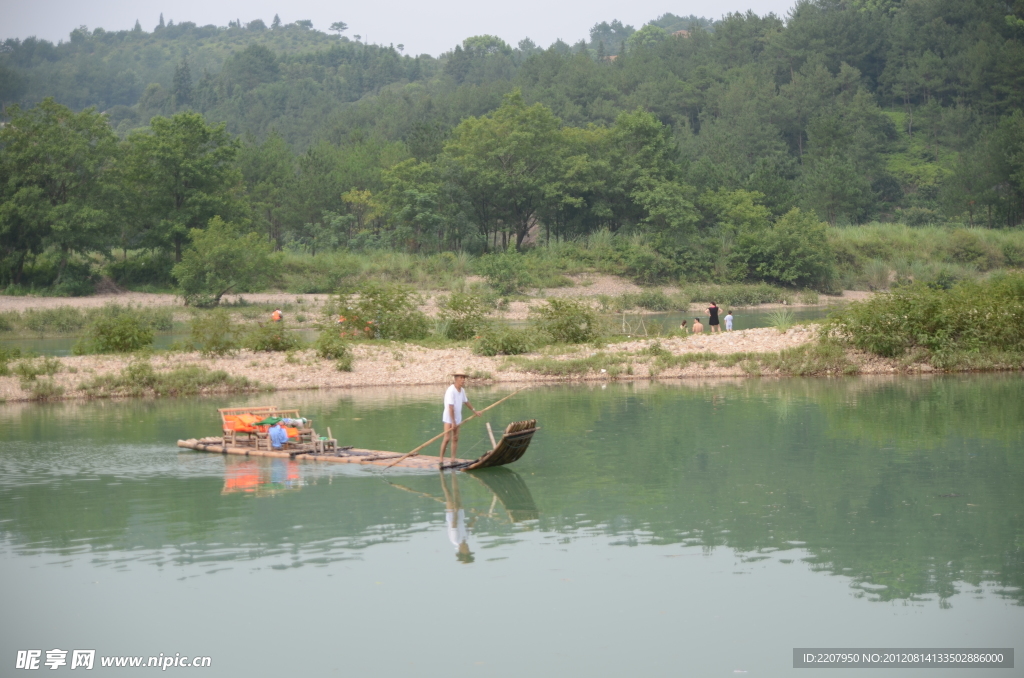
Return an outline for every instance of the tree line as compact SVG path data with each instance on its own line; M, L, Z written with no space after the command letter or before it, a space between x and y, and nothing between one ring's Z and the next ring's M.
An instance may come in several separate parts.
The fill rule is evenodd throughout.
M969 226L1014 227L1024 218L1024 10L993 1L908 3L895 0L817 0L799 2L786 18L733 13L717 21L666 14L638 30L615 21L594 26L588 39L541 48L526 38L513 48L494 36L473 36L439 59L351 39L314 30L306 23L233 22L227 29L183 23L116 33L81 29L60 46L33 39L7 41L0 50L0 93L7 123L0 139L0 220L6 284L21 280L26 266L46 252L61 273L78 253L118 251L127 269L158 254L171 263L213 216L263 234L274 247L308 251L386 247L418 252L488 251L599 232L644 234L671 265L722 280L770 275L772 253L791 246L757 241L753 234L778 234L799 220L801 235L822 221L832 225L878 220L920 224L948 221ZM59 156L79 147L75 171L58 181L46 165L29 136L46 129ZM136 84L114 96L118 77ZM196 175L175 174L175 161ZM779 242L811 236L772 235Z

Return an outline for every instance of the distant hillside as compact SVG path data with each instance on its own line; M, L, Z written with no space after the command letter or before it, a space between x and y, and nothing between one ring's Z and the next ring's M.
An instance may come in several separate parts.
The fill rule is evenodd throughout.
M597 23L575 44L558 41L544 49L526 38L513 46L491 35L471 36L440 57L405 55L401 45L375 45L314 30L306 23L213 27L186 23L116 32L77 30L59 45L34 39L8 40L0 47L0 98L7 122L19 121L0 150L0 283L10 260L20 267L57 246L41 195L55 184L43 173L29 183L27 171L37 166L31 125L49 124L56 149L68 117L59 104L78 110L94 107L104 115L80 118L105 149L95 185L83 186L82 205L93 205L103 239L61 246L61 268L73 251L105 251L118 228L124 251L155 247L179 256L192 228L203 228L214 213L265 231L277 247L479 251L520 238L538 221L556 238L585 236L604 230L648 236L670 269L727 282L736 276L792 282L759 258L769 254L754 247L780 223L814 230L793 208L834 226L874 221L1011 228L1024 222L1024 3L999 0L804 0L786 16L732 13L716 21L665 14L637 29L617 21ZM207 206L171 225L163 203L154 202L144 225L128 195L156 195L132 166L146 167L151 143L185 143L187 130L212 136L223 155ZM1014 248L989 256L963 239L946 263L988 270L998 262L1024 262ZM45 236L5 255L3 247L31 219ZM850 252L836 252L838 265L866 265ZM47 97L55 99L38 114L25 112ZM232 208L213 212L212 204L229 196ZM161 231L161 240L125 235ZM771 255L795 248L790 241Z

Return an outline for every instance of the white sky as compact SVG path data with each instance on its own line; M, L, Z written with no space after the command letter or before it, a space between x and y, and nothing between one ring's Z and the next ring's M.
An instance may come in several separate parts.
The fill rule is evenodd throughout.
M405 44L406 53L439 55L473 34L495 34L513 45L526 36L545 48L559 37L570 44L587 37L593 24L618 19L637 28L667 11L680 16L694 15L717 19L727 12L752 10L761 15L774 12L784 19L795 0L728 0L716 3L655 0L564 2L548 0L521 0L517 2L490 3L468 0L389 0L385 2L333 3L314 0L223 0L216 2L193 0L101 0L95 4L78 0L0 0L0 39L35 36L55 42L68 39L69 32L80 25L109 30L130 29L138 18L146 31L152 31L162 11L165 19L226 26L228 21L239 19L244 23L260 17L269 25L276 12L284 23L310 18L317 30L326 31L333 21L345 21L349 26L346 36L361 35L364 41L383 44Z

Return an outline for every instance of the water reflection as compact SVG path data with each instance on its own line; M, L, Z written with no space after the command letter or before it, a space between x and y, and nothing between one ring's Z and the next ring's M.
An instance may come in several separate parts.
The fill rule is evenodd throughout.
M525 482L512 470L500 467L466 474L443 472L439 473L441 492L440 496L427 492L420 491L399 483L387 481L394 488L444 504L445 508L445 522L448 538L455 550L457 560L464 563L472 563L475 559L469 547L469 539L473 526L481 518L511 525L539 518L540 514ZM459 484L461 477L463 483L476 482L491 494L490 502L486 510L471 506L467 508L463 502ZM467 520L467 509L471 517Z
M269 467L251 459L241 460L225 458L225 470L223 494L242 492L260 496L271 496L283 491L299 490L303 484L300 472L300 464L292 460L270 459Z
M177 451L169 440L208 434L217 407L242 404L226 399L0 406L0 553L89 555L96 566L122 568L141 564L284 569L362 559L368 550L396 543L417 544L422 533L445 545L445 562L474 560L478 568L497 558L524 558L533 537L559 544L591 539L628 547L694 549L710 554L727 547L746 563L809 564L813 571L843 575L865 600L949 600L965 587L990 587L1016 604L1024 601L1024 505L1024 385L1017 376L937 379L759 380L539 388L513 400L508 419L544 415L545 433L515 467L452 475L388 472L283 460L246 459ZM294 404L329 422L349 421L357 444L409 450L435 427L435 393L427 391L296 394Z

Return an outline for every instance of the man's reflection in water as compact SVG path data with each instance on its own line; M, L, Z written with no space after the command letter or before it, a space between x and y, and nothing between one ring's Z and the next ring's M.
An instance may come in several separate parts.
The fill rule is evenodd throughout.
M469 528L466 519L465 512L462 507L458 484L457 473L453 472L449 474L441 472L441 482L446 504L446 519L448 538L456 549L456 558L463 563L474 563L474 557L468 546ZM451 475L451 487L450 491L445 475Z

